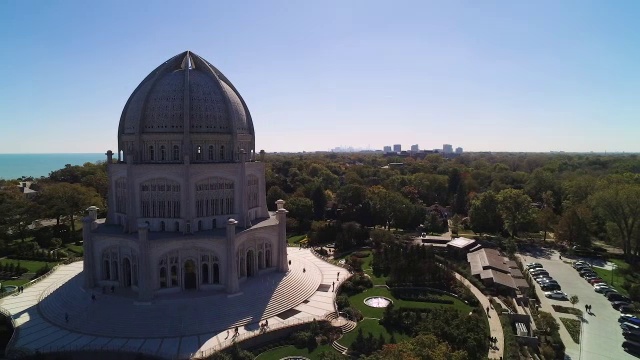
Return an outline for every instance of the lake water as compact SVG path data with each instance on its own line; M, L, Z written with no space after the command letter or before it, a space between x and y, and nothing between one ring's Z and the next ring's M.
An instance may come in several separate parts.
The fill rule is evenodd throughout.
M65 154L0 154L0 179L15 179L24 176L31 176L37 178L43 176L48 176L50 172L63 168L66 164L77 165L81 165L87 162L94 163L100 161L106 161L106 155L99 153L69 153Z

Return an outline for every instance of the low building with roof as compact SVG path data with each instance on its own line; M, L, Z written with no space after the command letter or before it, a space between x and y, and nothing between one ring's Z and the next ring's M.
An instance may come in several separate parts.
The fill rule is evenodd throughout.
M493 249L486 249L485 248L468 253L467 258L471 268L471 274L478 277L485 285L495 285L500 288L507 289L511 291L520 291L525 293L529 286L525 279L516 262L504 257L499 250Z

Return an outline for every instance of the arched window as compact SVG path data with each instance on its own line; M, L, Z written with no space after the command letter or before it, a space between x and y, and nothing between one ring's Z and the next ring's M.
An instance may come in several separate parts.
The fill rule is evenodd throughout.
M161 227L161 231L165 231L165 222L163 221L160 222Z
M213 266L213 283L215 284L219 284L220 282L219 266L218 263L214 263Z
M161 267L160 270L160 287L162 288L166 288L167 286L167 272L165 267Z
M174 145L173 148L173 161L179 161L180 159L180 154L179 147L178 145Z
M154 155L154 148L151 144L149 147L149 160L153 161L155 160L154 157L155 153Z
M247 196L248 206L250 209L253 208L258 207L259 203L258 199L259 185L259 181L257 176L253 175L249 175L247 178Z
M198 231L202 231L202 222L200 219L198 222Z
M221 144L219 153L220 157L219 155L219 160L222 161L225 159L225 149L223 144L222 146Z
M160 148L160 159L161 161L165 161L166 159L166 147L163 145L161 145Z
M112 260L113 275L112 280L118 280L118 261L116 260Z
M116 212L126 214L127 192L127 177L121 177L116 180L115 184L116 190Z
M202 264L202 271L201 269L202 274L201 279L202 277L202 283L204 284L208 284L209 282L209 267L207 263L203 263L205 264Z
M181 187L178 182L167 179L158 178L146 181L140 184L140 208L141 216L145 218L180 218Z
M180 224L177 220L175 223L175 231L178 232L180 231Z
M110 263L108 259L103 261L103 279L106 280L110 280Z
M214 161L214 146L212 145L211 144L208 148L208 160L212 161L213 159Z
M220 177L211 177L195 183L195 195L196 199L195 208L197 217L207 217L211 216L232 214L234 210L234 181Z
M263 253L262 251L258 251L258 269L263 269L264 267L264 262Z
M212 221L212 229L216 229L217 227L217 220L214 218Z
M171 286L178 286L178 282L177 267L178 266L174 265L172 266L171 267Z
M202 146L198 145L197 147L196 145L196 160L202 160Z

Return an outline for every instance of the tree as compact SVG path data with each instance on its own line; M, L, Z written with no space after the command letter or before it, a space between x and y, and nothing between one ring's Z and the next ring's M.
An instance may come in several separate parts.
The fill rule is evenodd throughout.
M553 334L559 330L559 325L555 318L554 318L552 314L548 313L549 312L540 311L538 316L538 320L537 324L539 329L543 330L548 331L549 334Z
M75 216L82 214L89 206L94 206L103 207L103 200L95 189L78 184L62 183L55 183L44 187L43 191L37 196L37 202L47 209L47 215L54 218L59 219L64 216L68 217L72 233L75 233Z
M572 305L574 308L575 306L579 301L579 299L577 295L572 295L569 299L569 301Z
M502 219L498 210L498 199L496 193L489 191L478 195L471 201L470 216L470 221L471 229L478 234L487 233L495 233L501 230L503 226Z
M517 236L518 232L524 224L529 223L532 219L533 211L532 213L531 199L522 190L516 189L506 189L497 194L498 204L498 208L506 228L513 237Z
M636 184L630 184L608 183L604 189L599 191L593 195L591 200L594 207L600 211L603 217L614 226L616 230L616 234L610 234L619 236L625 256L629 259L632 254L637 256L640 249L640 217L640 185Z
M1 236L10 231L13 235L17 235L20 239L24 241L26 237L28 228L37 218L39 210L38 206L19 191L18 187L7 187L0 191L0 224Z
M287 198L287 194L279 187L277 186L273 186L269 188L269 189L266 196L267 206L269 210L273 211L277 210L276 201L281 199L284 200L288 199Z
M586 247L590 247L591 243L590 225L591 215L590 209L584 205L577 206L571 206L565 210L555 228L555 236L557 240L567 242L569 246L580 245Z
M546 241L547 232L552 229L557 220L557 217L552 208L548 207L544 207L543 209L537 212L536 217L536 221L540 229L544 231L544 236L543 241Z
M318 184L313 189L310 196L313 203L313 210L315 219L319 220L323 219L327 203L328 202L326 194L322 186Z
M288 200L286 207L289 212L291 217L296 219L299 223L300 229L304 231L308 230L311 223L314 215L313 210L313 203L310 199L301 197L293 197Z

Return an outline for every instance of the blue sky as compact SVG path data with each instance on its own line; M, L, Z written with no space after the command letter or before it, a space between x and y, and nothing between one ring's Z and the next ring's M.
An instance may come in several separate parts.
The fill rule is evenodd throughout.
M413 143L430 150L449 143L469 151L640 151L640 70L640 27L637 23L640 1L346 1L99 1L9 1L0 2L0 153L102 152L116 148L117 127L122 109L131 92L155 66L188 49L209 60L231 80L247 102L254 121L257 148L268 152L326 150L340 145L377 149L399 142L406 149Z

